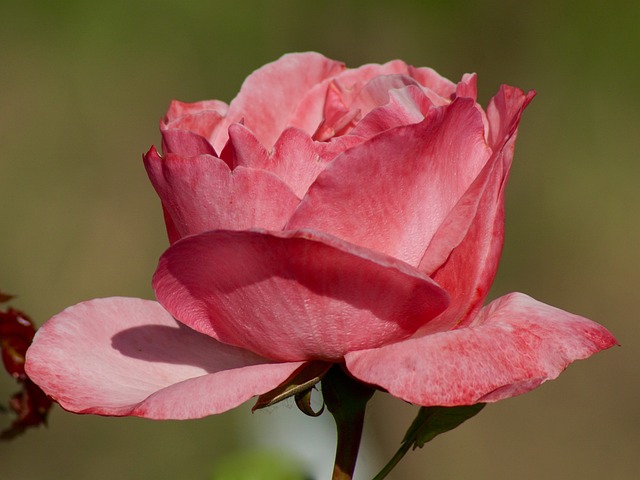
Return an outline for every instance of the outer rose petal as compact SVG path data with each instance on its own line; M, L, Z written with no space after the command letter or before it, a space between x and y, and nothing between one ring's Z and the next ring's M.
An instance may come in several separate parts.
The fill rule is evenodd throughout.
M152 284L159 302L180 321L225 343L236 345L266 357L284 361L317 360L339 361L349 351L375 347L409 337L424 323L443 311L448 301L447 294L427 277L400 261L338 240L323 234L308 232L215 231L185 238L171 246L162 256Z
M208 141L203 137L197 134L187 130L171 129L162 130L162 149L164 154L172 153L184 156L195 156L205 154L216 156L218 155Z
M261 228L279 230L283 227L300 201L289 187L271 173L265 171L239 167L232 171L223 161L213 156L203 155L192 157L182 157L171 154L162 159L153 148L145 156L145 166L152 183L162 201L166 214L172 221L167 224L172 242L183 236L216 229L230 229L237 230L253 228Z
M337 157L316 179L285 229L309 228L325 232L347 241L400 259L414 266L418 265L432 237L444 219L472 182L491 154L484 140L484 125L475 103L471 99L458 98L448 107L432 109L426 119L419 123L388 130L346 151Z
M603 327L589 320L541 303L523 294L513 293L500 298L485 307L469 327L413 338L377 349L350 353L345 357L347 369L359 380L385 388L393 395L409 402L424 406L440 405L445 406L466 405L482 402L493 402L528 392L547 380L554 379L573 361L586 358L617 343L614 337Z
M501 110L501 122L512 127L503 131L504 136L500 141L492 157L444 221L434 236L418 268L441 284L451 294L451 303L447 311L428 324L423 332L447 330L457 325L462 326L471 321L484 302L497 271L504 238L504 193L513 155L513 147L516 137L516 128L523 110L533 97L533 91L526 95L520 90L513 89L508 107Z
M273 363L250 352L226 345L192 330L176 321L156 302L131 298L115 297L88 301L69 308L51 319L40 328L27 354L27 370L29 377L64 408L73 412L120 416L130 415L158 419L181 419L198 418L232 409L252 397L269 391L284 382L302 363Z

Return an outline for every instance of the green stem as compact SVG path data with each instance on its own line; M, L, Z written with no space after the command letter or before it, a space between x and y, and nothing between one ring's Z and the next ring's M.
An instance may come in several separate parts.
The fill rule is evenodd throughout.
M334 417L337 429L337 444L334 468L332 480L351 480L354 472L363 429L366 404L373 394L374 390L355 380L344 372L340 365L334 365L322 380L322 391L325 405Z
M372 480L380 480L384 479L399 462L405 455L409 450L411 446L411 442L404 442L396 453L377 475Z

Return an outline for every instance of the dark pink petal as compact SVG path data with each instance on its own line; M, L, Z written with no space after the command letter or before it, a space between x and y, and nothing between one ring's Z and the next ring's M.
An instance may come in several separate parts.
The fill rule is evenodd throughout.
M326 163L330 162L340 154L368 139L366 137L362 137L358 135L346 135L344 136L334 137L325 142L315 142L315 149L322 161Z
M169 153L185 156L195 156L205 154L217 156L217 154L209 142L203 137L197 134L187 130L171 129L166 129L162 131L162 150L165 155Z
M518 95L511 95L509 107L501 110L502 122L514 126L512 130L506 130L500 144L487 164L436 232L418 268L433 278L451 294L451 303L447 311L425 327L429 332L445 330L470 322L484 302L497 270L504 240L504 193L513 155L517 124L523 111L533 96L520 91Z
M239 166L260 169L267 169L269 164L269 153L252 132L239 122L231 125L228 130L229 138L222 152L220 157L232 170Z
M296 128L288 128L284 130L269 153L247 128L239 124L233 124L229 130L229 140L221 156L224 161L233 168L242 166L269 171L275 175L291 188L298 198L302 198L318 175L326 166L327 160L321 158L319 153L325 149L318 148L319 144L313 141L308 133Z
M475 103L469 99L461 98L454 101L450 106L432 109L424 121L386 131L346 151L335 159L318 177L285 228L292 230L306 228L323 231L349 242L396 257L412 265L417 266L437 229L485 164L491 153L484 141L484 125Z
M434 236L418 268L438 282L450 293L452 301L447 310L423 328L422 332L435 332L450 329L472 318L483 303L497 271L504 239L504 188L507 172L499 158L492 158L472 185L445 220Z
M156 302L130 298L116 297L89 301L70 307L47 322L38 332L27 354L27 372L31 379L64 408L73 412L120 416L131 415L157 419L179 419L198 418L232 409L254 396L270 391L288 378L302 364L298 363L273 363L250 352L222 344L179 323Z
M309 187L328 164L326 160L321 158L317 147L318 143L314 142L307 133L296 128L288 128L281 134L273 148L268 169L285 182L296 194L300 198L304 197Z
M251 130L265 147L270 148L284 129L291 124L291 120L298 104L314 86L344 70L344 65L316 53L287 54L275 62L268 64L251 74L245 81L237 97L231 102L226 120L227 125L244 120L244 124ZM214 146L219 151L227 139L221 134Z
M232 171L222 160L207 154L194 157L185 157L169 154L162 159L153 148L145 156L145 166L149 176L161 200L166 213L171 220L170 238L181 237L209 230L222 229L238 230L258 227L268 229L280 230L289 218L300 200L280 179L266 171L239 167Z
M499 148L516 132L523 109L532 100L535 95L535 91L530 91L525 94L522 90L503 84L497 94L493 97L488 106L486 113L490 127L489 144L494 150Z
M347 369L358 379L385 389L394 396L415 404L425 406L439 405L444 406L466 405L482 402L493 402L530 391L546 381L555 378L573 361L586 358L617 343L614 337L603 327L589 320L544 304L522 294L514 293L497 299L482 310L469 327L413 338L377 349L350 353L345 357Z
M444 310L447 304L447 294L427 277L400 261L338 240L320 233L304 232L215 231L185 238L171 246L161 257L153 282L157 297L164 307L182 322L223 342L241 347L272 359L294 361L313 359L339 361L349 351L375 347L408 337L423 324Z

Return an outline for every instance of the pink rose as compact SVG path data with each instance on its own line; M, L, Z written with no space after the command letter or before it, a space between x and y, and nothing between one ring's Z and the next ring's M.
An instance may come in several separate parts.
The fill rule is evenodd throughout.
M498 266L503 241L504 195L520 116L534 94L504 85L484 112L476 100L476 76L467 74L455 85L428 68L413 68L400 61L349 69L316 53L289 54L251 74L230 106L217 100L188 104L173 101L161 125L163 156L153 148L145 155L145 166L162 203L171 245L162 256L152 282L159 303L134 298L107 298L80 303L55 316L40 329L28 353L27 370L32 379L65 408L74 412L161 418L193 418L223 412L279 386L311 362L339 363L355 378L414 404L451 406L495 401L526 392L557 376L568 364L616 344L614 337L600 325L513 292L482 307Z

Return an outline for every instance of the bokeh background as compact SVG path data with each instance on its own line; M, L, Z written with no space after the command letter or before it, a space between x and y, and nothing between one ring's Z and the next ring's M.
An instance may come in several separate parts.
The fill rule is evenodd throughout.
M130 0L57 2L25 0L0 3L0 288L20 296L12 304L30 313L39 324L67 306L89 298L122 295L152 298L150 279L158 257L167 244L159 204L140 163L142 153L159 142L158 123L170 100L232 99L247 73L289 51L317 50L350 66L401 58L416 66L431 66L454 81L470 70L479 73L480 98L484 105L503 82L539 92L523 118L507 199L507 234L503 260L491 296L516 290L598 321L613 331L623 346L571 366L560 378L527 395L488 406L477 418L406 457L391 479L633 479L640 470L640 332L638 317L640 277L640 88L640 8L625 0L600 1L432 0L300 1ZM292 426L302 414L287 405L251 416L248 407L199 421L169 422L78 416L54 409L48 425L0 447L0 480L65 479L204 479L236 452L278 447L275 431L297 433L296 445L318 441L317 424L330 429L330 418ZM416 408L378 394L367 417L367 465L380 466L393 454ZM7 377L0 380L0 399L6 399L16 387Z

